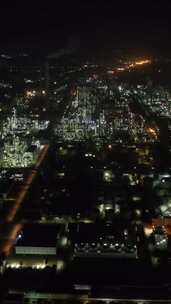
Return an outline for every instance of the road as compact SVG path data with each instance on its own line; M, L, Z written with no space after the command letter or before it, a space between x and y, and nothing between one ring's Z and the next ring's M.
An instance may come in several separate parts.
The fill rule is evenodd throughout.
M7 222L12 222L14 219L22 204L33 182L37 175L38 170L47 154L49 147L49 145L45 145L41 152L39 156L36 164L34 168L35 169L32 169L30 174L26 180L21 187L21 190L18 195L16 199L15 203L12 207L6 219Z
M22 186L20 192L19 192L14 204L10 210L5 220L6 224L6 229L8 229L8 231L3 231L4 238L4 242L2 239L2 243L0 249L1 254L5 254L5 256L9 255L15 243L17 235L22 229L22 224L16 223L15 224L15 220L16 216L20 209L22 204L23 204L26 196L31 186L37 175L39 168L44 160L47 154L49 149L49 145L47 143L41 151L38 158L37 162L35 166L31 171L29 175L25 181L24 181Z

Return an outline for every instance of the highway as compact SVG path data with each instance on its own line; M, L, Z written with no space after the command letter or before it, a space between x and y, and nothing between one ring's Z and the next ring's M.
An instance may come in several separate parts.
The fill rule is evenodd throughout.
M31 171L29 175L21 187L21 191L19 192L14 204L10 210L5 220L6 223L8 223L6 226L8 230L8 232L3 232L4 238L4 242L2 239L2 244L0 250L1 253L5 254L5 257L9 255L15 243L17 235L22 229L23 225L18 223L15 223L15 219L17 214L21 207L21 206L24 202L26 196L31 186L37 175L39 168L44 160L47 154L49 149L49 145L48 144L44 146L44 147L40 152L37 162L35 166Z
M19 193L16 199L15 203L12 207L6 219L7 222L12 222L14 219L26 196L33 182L37 175L38 170L42 163L44 159L47 154L49 147L49 145L45 145L41 152L39 156L36 164L34 168L34 169L31 170L31 173L23 184Z

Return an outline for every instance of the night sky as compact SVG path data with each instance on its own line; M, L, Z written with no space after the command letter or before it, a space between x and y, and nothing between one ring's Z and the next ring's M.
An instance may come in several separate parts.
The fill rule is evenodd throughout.
M1 47L25 47L41 49L50 49L59 48L65 46L79 46L87 50L92 47L101 48L110 47L115 49L122 48L141 48L167 50L171 50L171 5L170 1L151 1L126 1L107 1L75 1L57 0L52 3L51 1L43 1L38 5L38 1L4 1L0 5L0 25Z

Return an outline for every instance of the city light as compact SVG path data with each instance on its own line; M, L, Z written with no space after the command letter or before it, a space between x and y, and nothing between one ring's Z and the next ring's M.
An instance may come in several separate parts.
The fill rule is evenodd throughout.
M158 136L156 130L153 128L149 127L148 129L147 127L147 131L150 135L155 137L156 139Z
M62 271L63 270L65 266L65 262L62 260L57 260L56 264L56 268L58 272Z
M144 226L144 232L146 236L147 237L148 237L152 234L153 230L153 227L151 226L146 226L148 225Z
M137 61L136 60L135 65L142 65L151 63L151 61L147 59L148 60L143 60Z
M105 170L103 174L104 181L109 182L109 183L112 182L112 181L114 177L114 176L113 172L109 170Z
M34 90L32 91L26 91L26 96L29 98L35 97L36 95L36 91Z
M65 276L75 271L75 264L81 265L85 261L93 259L93 263L102 258L101 268L106 267L105 260L122 266L123 257L126 263L130 260L135 261L129 265L155 265L153 255L157 257L157 265L164 265L169 244L168 237L171 233L171 158L171 89L165 85L153 84L152 66L158 72L155 59L132 57L129 54L115 58L107 63L90 62L82 60L75 63L75 59L58 62L46 58L42 66L36 66L36 72L25 73L22 82L22 86L16 89L15 97L8 100L2 98L0 129L0 205L2 216L2 245L0 250L4 259L0 271L24 271L29 267L31 272L46 275L51 272L65 283ZM0 87L4 90L12 92L13 86L10 81L1 80ZM156 255L162 253L165 259Z
M120 67L116 69L119 71L124 71L126 69L124 67Z

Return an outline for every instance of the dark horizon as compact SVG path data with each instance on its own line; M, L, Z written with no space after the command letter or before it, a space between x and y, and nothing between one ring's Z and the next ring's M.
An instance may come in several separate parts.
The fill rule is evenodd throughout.
M171 47L170 37L171 29L170 15L171 9L171 5L168 1L155 3L154 1L147 3L137 4L133 1L127 5L122 1L118 3L101 1L85 2L78 3L74 0L70 4L65 1L54 6L41 4L39 6L29 1L28 7L20 1L16 4L1 4L0 11L0 23L1 47L10 49L21 48L31 49L41 51L46 51L70 45L73 45L85 50L102 48L115 49L121 48L130 49L141 49L165 51L170 51Z

